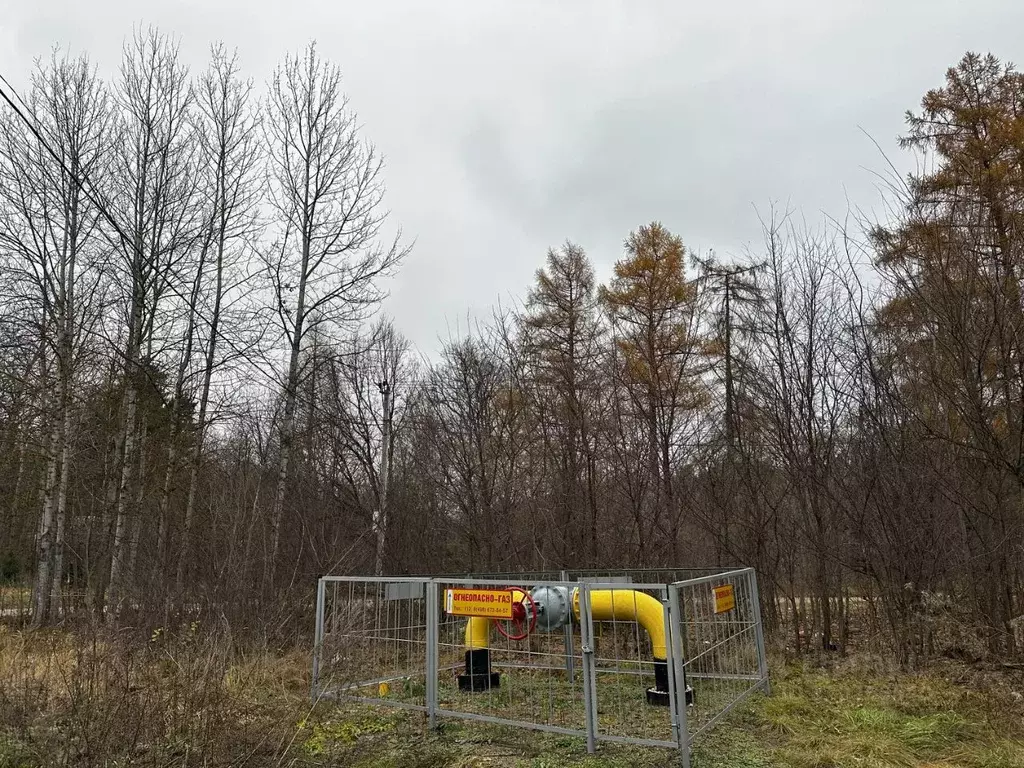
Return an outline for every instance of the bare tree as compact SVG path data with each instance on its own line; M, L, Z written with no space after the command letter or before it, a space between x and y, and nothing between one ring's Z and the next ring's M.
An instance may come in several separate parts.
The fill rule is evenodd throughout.
M256 187L261 169L262 154L258 131L260 122L251 102L252 82L240 78L237 57L220 43L212 48L210 66L196 84L196 137L199 144L198 166L202 172L200 193L204 210L198 258L189 297L185 343L179 363L174 396L175 411L172 427L179 428L180 408L186 397L187 374L192 363L193 345L201 345L196 401L194 444L189 464L189 476L175 571L176 592L184 590L189 560L197 490L210 417L211 388L215 373L237 348L245 346L241 328L226 327L232 334L232 348L224 349L225 313L232 301L228 292L236 281L244 279L245 255L252 237L258 233L256 208L261 198ZM177 440L169 441L168 458L161 501L161 541L167 540L163 529L168 525L171 483L176 466Z
M814 233L797 230L785 215L765 223L765 270L764 301L754 307L750 321L756 328L760 342L755 353L756 374L750 384L750 391L767 432L766 446L788 480L790 504L798 511L800 542L810 556L811 568L800 586L814 584L820 613L822 642L825 648L832 647L834 626L830 601L837 588L838 568L845 537L832 503L830 489L853 399L843 354L850 329L842 259L834 239L828 232Z
M410 396L417 387L417 368L410 355L410 345L389 320L381 318L364 332L358 332L339 347L328 351L323 365L318 367L318 375L325 380L320 387L320 403L302 403L311 417L316 410L317 418L307 431L307 441L314 431L324 437L314 452L328 460L318 471L343 494L354 501L353 512L369 525L374 541L373 570L383 572L391 565L388 543L389 520L387 495L397 444L404 439L410 420Z
M379 279L393 268L405 254L397 237L388 244L380 243L384 223L382 161L374 147L360 138L357 118L341 88L341 70L321 59L312 43L300 55L288 56L274 74L266 107L266 138L270 163L270 200L277 219L280 240L265 256L265 267L272 291L277 323L285 342L287 360L283 377L284 410L280 427L279 466L270 524L270 544L265 576L268 586L273 584L293 450L296 405L300 384L307 373L301 363L306 338L313 333L329 334L332 329L348 327L371 312L382 297Z
M123 350L123 389L120 473L109 495L114 508L108 601L116 615L131 578L129 568L135 557L142 523L139 497L144 481L141 471L145 455L146 414L139 415L140 391L155 385L155 356L160 347L164 308L169 294L174 295L178 264L189 255L196 238L198 221L194 131L190 115L193 93L186 68L178 61L178 45L154 29L136 31L125 47L117 95L121 116L111 191L111 206L121 223L126 237L118 240L118 249L122 257L123 295L127 333Z
M546 551L537 552L537 542L531 534L526 542L518 538L515 522L525 496L535 491L526 473L527 448L533 441L527 420L528 413L511 368L519 363L502 354L508 347L480 334L446 344L440 364L433 367L424 382L416 419L424 433L418 456L421 471L428 476L444 515L451 523L453 536L460 544L460 558L472 569L509 566L518 567L550 555ZM543 528L542 517L522 529L534 532Z
M48 432L33 604L34 621L42 623L50 617L51 595L59 605L71 462L75 382L98 315L101 278L95 262L104 250L97 229L99 213L82 189L78 178L101 178L106 160L110 114L107 93L87 58L69 59L54 52L46 66L37 65L29 98L30 117L46 144L29 140L26 130L4 120L3 156L6 173L4 226L0 227L0 240L20 256L11 272L37 310L30 315L39 318L41 373L46 393Z

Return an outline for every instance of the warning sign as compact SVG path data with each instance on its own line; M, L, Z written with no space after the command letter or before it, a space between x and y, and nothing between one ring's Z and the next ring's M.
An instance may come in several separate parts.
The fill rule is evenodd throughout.
M450 615L483 617L488 618L511 619L513 615L513 599L512 590L492 589L460 589L452 588L446 590L445 599L445 611Z
M734 588L732 584L713 587L713 594L716 614L727 612L734 609L735 605Z

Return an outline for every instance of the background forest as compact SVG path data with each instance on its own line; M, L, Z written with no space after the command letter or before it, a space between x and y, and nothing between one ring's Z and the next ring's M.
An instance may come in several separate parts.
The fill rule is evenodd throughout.
M429 259L386 218L383 162L344 95L339 69L310 48L285 58L265 87L247 80L231 51L215 45L206 71L187 71L171 38L142 29L128 39L117 77L101 80L88 58L57 54L39 64L22 101L5 81L0 123L0 576L0 609L40 625L73 620L152 626L212 613L239 627L309 627L311 585L321 573L440 573L547 568L748 565L758 569L766 623L792 649L844 650L860 635L907 666L935 653L1011 659L1024 643L1024 438L1024 76L991 56L967 54L907 116L902 146L918 158L916 174L884 176L885 216L812 221L769 203L760 209L764 240L729 258L688 250L684 233L643 221L623 236L621 257L602 285L584 250L570 239L536 256L540 269L519 300L444 341L437 356L424 360L377 309L404 258Z

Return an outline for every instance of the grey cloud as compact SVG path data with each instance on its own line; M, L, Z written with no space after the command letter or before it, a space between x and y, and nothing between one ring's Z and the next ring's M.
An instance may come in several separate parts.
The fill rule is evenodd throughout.
M108 78L116 73L122 39L136 22L154 23L181 38L183 55L194 69L203 67L209 43L219 38L236 47L249 74L263 82L283 54L317 37L322 53L342 65L346 88L371 140L387 155L388 207L417 248L391 285L386 309L421 349L428 351L468 314L487 315L495 301L523 295L547 248L569 238L584 244L606 276L629 229L658 217L695 248L735 254L759 236L753 206L788 200L813 220L819 211L842 216L848 203L868 209L878 203L874 171L886 167L862 127L905 169L912 165L894 144L904 115L969 47L1020 60L1024 4L1016 0L871 0L843 3L802 0L695 3L661 0L539 0L519 2L388 0L369 2L174 0L144 6L129 0L52 0L16 5L0 21L0 66L11 81L24 83L33 58L58 43L89 52Z

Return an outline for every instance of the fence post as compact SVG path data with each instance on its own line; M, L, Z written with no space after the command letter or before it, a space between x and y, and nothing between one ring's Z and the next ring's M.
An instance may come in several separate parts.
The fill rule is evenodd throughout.
M679 726L676 702L678 693L675 684L674 674L675 664L675 651L673 643L672 623L673 619L668 596L667 586L662 600L665 631L666 655L670 716L670 728L673 739L678 743Z
M583 664L583 685L587 748L588 753L596 753L597 712L596 675L594 664L593 631L593 625L590 604L589 585L581 579L578 586L579 594L580 618L582 642L581 649Z
M313 669L312 674L311 697L314 702L318 699L320 693L319 688L319 677L324 628L325 596L325 588L326 584L322 576L317 578L317 589L313 657Z
M669 629L671 640L669 653L671 661L670 680L674 680L675 695L673 704L674 708L673 714L677 724L676 736L680 751L682 768L690 768L690 755L687 713L685 662L682 633L685 623L679 593L682 587L678 584L669 586Z
M439 645L438 639L439 629L439 610L438 585L436 581L432 579L426 583L427 616L426 641L426 672L427 676L426 685L426 700L429 728L436 729L436 714L438 694L438 687Z
M771 695L771 686L768 671L768 666L762 621L756 571L751 568L748 573L753 614L755 625L755 635L757 646L759 670L759 675L761 679L761 686L766 694Z
M571 620L566 622L563 628L565 651L565 666L568 680L571 684L574 680L573 632ZM560 580L567 583L569 579L568 571L562 570L560 573ZM571 618L571 609L570 611L570 620Z

